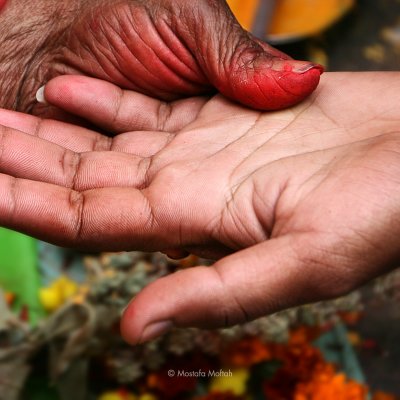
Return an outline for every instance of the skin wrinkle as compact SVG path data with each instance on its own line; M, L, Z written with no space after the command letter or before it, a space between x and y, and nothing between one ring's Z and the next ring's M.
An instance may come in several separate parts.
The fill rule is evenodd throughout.
M144 40L134 24L134 20L133 19L128 21L132 29L135 33L135 37L137 38L143 43L147 50L151 50L149 51L154 55L165 65L162 61L149 45ZM135 56L135 58L142 67L157 81L160 79L158 75L154 72L149 69L146 65L146 63L143 63L139 58ZM153 86L162 92L165 92L165 90L157 88L157 85ZM147 15L145 17L149 19ZM150 23L152 23L151 21L150 19ZM131 51L130 53L133 55Z
M45 125L45 120L43 118L39 118L36 123L35 126L33 134L33 136L40 138L41 138L40 133L43 129L44 123Z
M87 43L83 41L74 44L72 48L78 49L79 53L64 46L65 52L64 58L74 65L75 69L86 71L96 76L98 72L92 68L87 69L85 59L88 59L88 57L85 58L80 52L85 49L89 56L89 60L93 56L97 62L96 64L96 68L101 68L105 76L110 81L112 76L111 70L116 70L127 82L131 82L128 76L122 72L121 68L114 51L113 51L116 47L113 48L107 39L111 39L104 30L103 33L105 40L97 35L97 32L92 30L92 24L89 24L89 28L92 32L91 38L97 43ZM117 37L120 37L118 32L114 28L113 24L109 23L108 26L113 30ZM80 59L80 63L71 59L71 55L75 54ZM94 9L92 12L92 20L97 20ZM105 52L104 44L108 45L110 53ZM135 88L144 91L144 88L137 84ZM76 37L67 39L67 44ZM113 43L121 44L120 39ZM115 65L112 61L113 57L116 63ZM112 66L106 69L107 64ZM94 47L96 51L92 51ZM103 23L99 26L104 26ZM90 62L89 65L91 67Z
M85 236L83 233L84 226L85 204L86 195L85 192L80 192L70 189L69 196L69 202L70 208L75 216L75 222L72 224L71 241L77 243L82 243L83 246L85 246L84 241Z
M278 76L275 74L272 75L273 79L277 86L281 89L283 93L288 93L292 96L296 98L298 97L298 94L295 93L289 90L289 87L283 87L281 83L282 78L284 78L288 75L286 72L282 72L282 74Z
M9 181L9 187L7 191L6 189L7 195L7 197L9 205L8 210L8 215L10 215L10 224L12 225L14 221L16 213L17 207L17 190L18 182L21 181L17 178L7 176Z
M220 154L224 152L240 142L243 138L247 136L248 132L252 130L254 127L257 121L260 117L261 112L255 119L255 123L254 121L249 128L244 131L244 133L241 133L239 137L235 138L235 140L225 145L214 153L213 153L208 156L207 156L205 160L208 161L213 159ZM252 153L252 149L250 152Z
M0 125L0 167L2 163L2 158L4 153L5 145L5 135L7 134L7 130L10 128L7 128L2 125Z
M185 89L178 89L176 86L175 94L184 93L188 92L188 86L191 87L190 91L195 93L199 93L200 89L205 85L194 81L183 75L178 71L176 71L166 64L164 60L153 50L151 45L145 41L135 27L132 28L136 30L136 33L140 39L146 45L148 49L160 62L168 71L172 72L174 81L177 78L177 83ZM156 75L153 73L146 67L146 62L141 64L158 80L160 75ZM174 56L174 63L181 63L171 51L171 56ZM159 36L160 40L162 41L164 46L169 49L162 36ZM154 31L159 35L159 32L155 24L153 24ZM141 62L139 58L139 62Z
M330 114L325 111L324 106L323 108L319 102L316 102L316 105L321 113L327 120L331 121L334 126L338 128L342 129L342 127L335 119L330 116Z
M138 167L138 172L143 178L141 179L142 183L140 185L136 185L137 190L142 190L148 188L150 188L149 187L151 183L151 177L149 176L153 161L154 157L144 157L140 159Z
M237 192L241 186L232 189L231 197L228 201L222 215L222 220L224 214L229 215L239 233L240 238L240 243L236 240L233 241L234 245L231 249L238 249L252 245L268 239L268 235L266 235L263 226L258 218L253 218L255 215L254 210L246 208L248 213L235 212L237 201L235 198ZM248 220L252 220L254 224L248 224ZM244 236L250 239L250 240L243 241ZM227 225L224 222L223 225Z
M147 184L146 189L145 189L141 191L142 197L145 202L146 208L149 210L147 214L148 218L144 225L146 226L150 226L152 231L156 231L158 229L154 227L157 227L162 226L162 222L160 225L156 216L156 211L153 207L152 202L149 200L148 195L148 191L149 187ZM147 167L145 176L147 177L147 173L150 169L151 163L152 160L150 158L148 167Z
M63 176L67 177L66 178L66 182L65 186L71 189L76 190L79 185L77 184L81 174L81 167L82 157L80 153L73 152L70 150L66 149L63 153L61 163L63 171Z
M138 82L133 83L125 73L121 73L133 88L138 89L143 93L152 93L157 90L159 94L163 93L166 97L170 97L170 93L168 91L159 88L148 81L148 79L144 80L141 80L141 84L136 83ZM158 76L157 76L143 63L130 51L128 47L124 44L130 55L132 60L136 61L138 65L142 67L142 69L151 75L158 80ZM137 32L135 31L135 32L137 36Z
M112 151L114 143L114 138L102 135L99 132L94 138L92 150L95 151Z
M322 279L315 279L318 283L310 286L310 291L313 295L312 301L316 298L327 300L340 297L354 290L354 284L348 282L353 282L353 279L343 279L343 277L348 277L354 275L353 263L359 262L363 255L362 250L358 256L349 258L350 251L343 252L344 242L346 247L350 246L345 237L341 241L333 234L329 232L316 231L311 234L321 237L324 236L328 238L327 242L331 242L330 237L334 239L332 244L322 249L314 247L313 242L310 238L305 242L297 243L292 248L299 262L304 267L300 267L303 273L309 272L310 276L317 272L321 274ZM340 251L334 251L337 247ZM314 281L310 279L310 282Z
M268 136L266 140L261 144L254 149L251 149L246 156L242 159L240 161L237 165L232 171L229 178L229 182L233 181L233 177L237 172L245 163L247 161L256 153L267 145L278 135L282 133L282 130L279 130L272 135L273 136ZM263 113L260 113L253 125L239 140L249 135L250 132L256 128L258 124L261 120L263 116ZM239 185L243 182L248 179L249 176L253 175L255 171L257 171L258 168L246 174L245 178L244 178L237 184Z
M223 292L228 298L228 300L223 302L223 304L236 304L236 309L241 313L242 317L240 317L236 320L232 321L230 319L230 314L226 312L226 308L224 308L224 327L228 327L238 323L244 323L250 321L251 319L248 313L239 300L235 295L234 291L226 284L226 280L224 277L223 271L216 264L213 269L212 267L209 271L213 272L215 276L220 283Z
M265 240L271 239L272 235L272 230L275 225L276 221L276 209L278 200L285 191L288 186L289 179L289 176L280 186L277 190L277 194L273 197L272 204L265 204L265 194L261 195L257 184L252 179L253 189L252 204L257 221L259 221L265 235ZM269 221L265 221L263 214L265 214L265 210L272 210L269 214ZM262 207L256 206L258 202L262 204L264 209L262 213L256 211ZM259 202L256 201L257 197ZM275 188L278 185L274 185Z
M165 102L161 101L159 104L157 112L157 130L160 131L165 131L165 128L168 121L171 117L172 113L172 107L170 103Z
M102 20L100 20L99 27L103 38L107 38L110 35L114 37L114 40L117 39L117 42L120 38L120 34L115 28L114 24L110 22L109 18ZM118 65L117 57L114 53L112 43L107 40L103 43L99 43L98 36L97 32L93 30L92 24L89 24L89 28L91 29L94 40L96 40L98 44L104 47L108 47L109 52ZM93 14L92 19L96 21L96 18ZM115 19L119 20L119 16L117 14ZM111 32L107 32L107 28L111 29ZM115 10L115 13L118 13L118 10Z
M185 76L183 76L178 72L172 70L170 66L165 63L160 57L157 52L152 49L151 43L147 43L142 37L138 31L135 31L139 37L156 58L179 79L183 81L184 84L194 85L196 87L201 87L201 84L192 80ZM166 43L159 30L157 27L159 21L155 22L150 16L150 23L155 32L158 34L160 40L166 48L168 48L170 51L175 63L177 62L189 67L185 64L174 55L174 53ZM131 27L136 30L134 26ZM162 20L161 23L165 21ZM171 31L169 27L167 28Z
M107 49L104 48L104 44L100 37L97 37L96 32L93 35L97 44L92 46L91 49L89 45L90 52L95 58L106 76L107 80L111 80L112 76L115 71L127 82L131 85L131 81L126 73L122 72L120 62L115 55L116 53L110 44L115 40L114 45L115 48L115 43L121 44L118 38L111 37L105 35L106 40L105 41L108 45L109 49L109 53L107 53ZM144 87L138 84L131 86L135 89L144 90ZM127 49L125 43L121 45ZM111 26L113 24L108 24ZM111 57L107 56L111 55Z
M176 34L174 32L171 28L166 21L162 20L160 22L169 32L171 36L176 38L180 43L181 46L186 50L187 54L191 56L192 60L198 68L194 69L193 70L192 66L179 59L177 60L191 71L195 75L200 75L199 83L186 77L190 82L196 83L200 86L206 84L206 78L198 63L196 59L190 51L190 50L186 45L182 39ZM164 41L164 42L173 54L173 49L165 41L165 39L157 26L153 21L155 28L160 36Z
M111 126L112 126L120 119L121 107L123 103L124 99L125 96L126 98L126 92L120 89L120 90L117 91L118 95L117 102L113 110L115 110L115 112L113 112L113 117L111 121Z

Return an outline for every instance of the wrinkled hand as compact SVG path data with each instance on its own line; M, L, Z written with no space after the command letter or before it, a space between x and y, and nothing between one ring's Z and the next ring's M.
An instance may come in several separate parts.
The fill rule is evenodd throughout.
M19 88L18 94L8 96L14 109L48 115L43 108L35 107L34 96L35 91L51 78L63 74L81 74L109 81L123 88L135 90L150 96L169 101L179 98L213 92L217 89L227 97L257 109L280 109L299 102L311 93L318 84L322 67L308 62L294 61L284 54L251 36L240 27L224 0L201 0L197 1L177 0L71 0L67 2L56 2L52 0L32 0L28 6L25 0L14 0L6 9L0 20L0 52L8 55L2 63L6 63L11 54L30 54L32 48L37 48L33 55L29 55L19 77L14 72L23 62L17 59L10 63L9 69L0 65L1 76L14 76L12 81L0 86L2 95ZM45 20L42 14L49 14Z
M163 278L145 288L129 306L123 318L122 333L132 343L148 340L166 331L171 325L213 327L235 324L291 306L341 295L399 263L400 207L400 73L344 73L326 75L316 93L301 105L286 111L263 113L242 108L221 97L186 99L169 105L132 92L122 91L109 83L80 77L59 77L48 84L44 93L50 103L87 118L106 129L120 134L111 139L81 128L6 111L0 112L0 123L10 127L1 129L0 223L58 244L98 250L153 250L180 249L221 259L211 267L195 267Z

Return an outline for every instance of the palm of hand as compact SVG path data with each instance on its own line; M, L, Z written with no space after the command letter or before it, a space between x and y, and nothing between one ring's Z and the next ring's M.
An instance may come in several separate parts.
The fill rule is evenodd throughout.
M31 134L34 126L38 135L82 153L78 155L59 146L11 130L3 139L29 143L36 165L26 156L7 152L12 144L4 144L2 171L16 177L44 181L74 190L44 184L33 190L25 180L19 187L35 193L35 218L27 217L27 209L2 206L3 223L55 242L109 250L140 248L155 250L178 248L216 257L232 253L216 263L213 269L188 271L154 283L152 290L163 294L157 302L166 302L160 312L150 291L144 291L129 309L148 307L157 320L174 317L175 324L212 326L234 323L293 305L341 294L399 262L399 253L396 239L400 233L399 146L399 91L394 83L398 74L366 74L329 74L319 89L309 100L290 110L266 114L242 108L218 96L209 100L200 98L183 100L170 106L137 94L123 92L109 84L83 78L58 78L46 87L46 98L51 102L119 134L112 139L55 122L42 122L40 129L30 116L24 123L9 115L8 125ZM148 321L141 322L124 327L127 336L138 339ZM174 299L166 299L167 285L178 281L185 289L178 289ZM56 214L43 207L49 197L58 201L59 209ZM385 97L375 99L368 94L385 91ZM51 131L52 124L59 126L56 137ZM178 299L184 295L186 303Z

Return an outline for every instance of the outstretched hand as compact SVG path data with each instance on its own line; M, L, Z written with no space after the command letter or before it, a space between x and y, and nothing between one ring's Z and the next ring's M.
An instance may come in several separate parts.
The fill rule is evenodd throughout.
M400 93L398 73L342 73L326 74L319 89L302 104L286 111L263 113L243 108L221 97L188 99L168 104L131 92L123 91L109 83L82 77L58 77L46 86L45 95L49 103L86 118L101 127L119 135L112 138L78 127L6 111L0 112L0 123L9 127L1 129L0 188L0 224L58 244L96 250L156 250L179 249L219 259L212 267L195 267L160 279L143 290L128 307L122 320L122 333L131 344L154 338L172 326L218 327L238 323L291 306L341 295L399 263L400 207Z

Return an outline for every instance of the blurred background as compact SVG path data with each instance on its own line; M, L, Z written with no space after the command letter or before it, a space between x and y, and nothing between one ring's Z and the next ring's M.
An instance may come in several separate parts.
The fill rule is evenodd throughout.
M145 285L163 275L207 261L191 256L181 261L173 261L158 253L83 254L55 247L20 234L0 228L0 400L162 400L166 399L227 400L356 400L360 399L393 400L400 398L400 272L396 271L358 291L336 301L306 306L261 319L245 325L219 331L177 330L149 344L130 348L120 339L118 323L123 308ZM295 58L311 60L325 65L328 71L398 70L400 66L400 0L228 0L229 5L239 20L247 29Z

